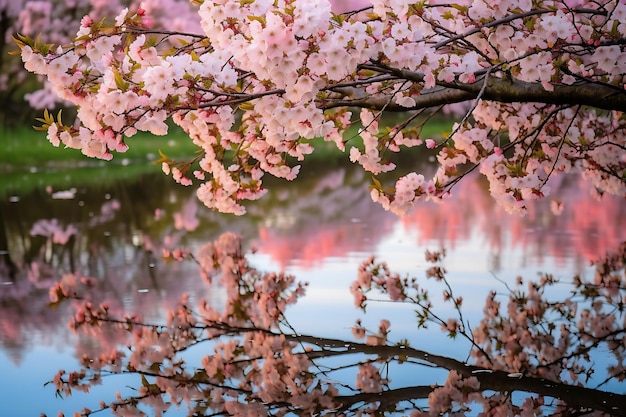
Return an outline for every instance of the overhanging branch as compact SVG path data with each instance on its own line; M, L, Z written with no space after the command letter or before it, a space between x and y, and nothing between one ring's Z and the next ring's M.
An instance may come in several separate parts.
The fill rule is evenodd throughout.
M319 102L320 108L327 108L343 106L353 106L379 110L386 106L385 110L394 111L416 110L471 100L480 96L484 100L508 103L518 102L539 103L561 105L580 105L593 107L604 110L613 110L626 112L626 89L589 80L570 85L553 85L554 91L548 91L539 83L530 83L515 79L506 79L490 76L486 86L484 84L484 73L472 83L448 82L438 81L435 88L422 91L421 95L414 97L416 104L408 108L389 103L389 95L369 95L362 89L354 87L346 87L331 89L337 94ZM422 84L425 78L423 73L393 68L378 63L362 64L359 69L392 75L399 81L404 80Z
M476 95L470 92L457 89L445 88L438 88L431 91L425 91L420 96L414 97L415 105L411 107L404 107L392 102L389 95L379 95L375 96L367 95L361 90L356 88L343 88L339 90L335 90L338 97L330 97L318 102L319 107L325 109L347 106L366 108L374 110L384 110L394 112L403 112L462 102L474 99Z
M626 90L591 82L583 84L567 85L554 85L554 91L547 91L538 83L529 83L517 80L508 80L492 78L489 82L484 94L484 99L503 102L535 102L560 105L583 105L605 110L614 110L626 112ZM480 86L478 82L470 85L461 85L460 88L466 91L478 93Z

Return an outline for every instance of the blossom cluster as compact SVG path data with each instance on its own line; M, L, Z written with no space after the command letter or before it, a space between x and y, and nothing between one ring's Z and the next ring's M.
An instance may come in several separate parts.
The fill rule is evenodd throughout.
M115 16L123 7L128 6L135 8L142 7L150 17L151 24L154 28L197 33L202 33L197 18L197 7L185 0L116 0L102 1L80 0L67 1L53 0L40 1L24 0L9 0L2 2L2 41L5 46L11 44L11 35L17 33L33 37L39 36L56 44L68 44L74 39L82 17L88 15L92 21L97 22L105 18ZM62 99L54 92L52 84L44 77L32 77L28 82L28 91L23 98L32 109L51 108L70 104ZM23 94L23 89L18 87L26 82L28 73L17 59L2 59L0 71L0 95L18 98L18 94ZM16 95L15 90L20 90Z
M476 167L489 179L492 195L509 211L524 211L528 202L549 194L548 177L580 168L599 191L624 195L625 145L623 106L626 66L626 52L622 41L626 33L626 5L620 1L518 0L495 5L482 1L460 1L456 4L371 1L371 7L363 13L333 14L328 0L260 0L236 2L200 0L196 23L202 28L202 34L152 29L151 15L160 9L125 9L110 24L85 17L73 43L65 46L47 44L23 36L16 39L27 70L46 76L56 95L77 105L81 126L66 126L57 118L46 116L42 126L52 144L81 149L86 155L106 159L126 150L128 139L140 130L163 136L168 130L168 119L181 126L203 153L195 160L197 167L164 159L164 169L185 186L201 180L198 196L208 206L223 212L244 214L241 202L263 196L262 176L266 173L291 180L300 172L298 162L314 151L312 139L321 137L344 150L349 142L350 159L374 175L372 198L399 215L408 212L418 200L443 198L460 178ZM438 150L439 171L429 181L417 172L400 177L391 189L375 178L395 168L389 155L415 145ZM413 122L427 109L472 100L468 112L444 141L423 138ZM386 110L405 112L406 117L391 130L379 125ZM359 123L360 146L344 136L350 124ZM352 120L352 108L361 108L359 118Z
M43 236L51 239L52 243L63 245L67 243L72 236L76 235L78 231L75 226L69 225L64 228L60 225L57 219L41 219L34 224L30 231L30 235L35 236Z

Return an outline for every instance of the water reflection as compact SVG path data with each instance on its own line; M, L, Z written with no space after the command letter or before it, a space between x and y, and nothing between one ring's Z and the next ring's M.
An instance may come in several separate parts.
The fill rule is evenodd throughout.
M587 185L582 178L573 175L557 177L551 182L552 192L549 198L537 202L531 206L526 216L510 216L494 204L481 177L473 177L457 188L449 201L436 207L421 205L410 215L401 220L406 230L418 230L421 245L436 240L446 247L453 248L458 244L478 236L489 249L493 262L492 269L499 270L499 259L502 254L515 249L520 249L530 264L540 264L548 258L562 264L571 259L583 266L597 259L616 246L623 239L626 228L626 205L623 198L612 196L602 197L587 193Z
M240 235L264 257L280 268L312 269L332 260L336 266L352 256L362 257L381 250L380 246L392 236L411 236L413 250L419 255L423 246L434 245L453 249L465 244L480 245L481 254L489 258L491 271L502 268L502 255L514 250L521 251L523 264L536 266L549 259L561 264L572 262L580 268L626 239L626 201L608 195L600 200L584 191L585 187L577 176L562 177L553 183L551 197L534 205L526 217L512 217L493 204L484 181L478 176L469 177L457 186L452 197L442 204L428 203L420 205L410 216L399 219L369 200L368 179L360 169L347 166L312 172L293 183L274 182L270 195L251 206L244 217L225 216L210 211L198 204L192 190L175 185L160 174L140 176L133 181L119 182L102 187L83 187L76 178L76 190L55 195L66 190L41 189L25 195L6 196L0 202L0 346L18 367L26 353L38 345L73 345L75 357L103 347L87 337L77 339L65 330L65 308L48 309L49 287L66 274L75 272L98 278L95 285L104 298L117 300L116 308L150 319L162 319L164 312L176 305L182 293L187 292L220 303L220 293L209 293L192 266L182 263L164 263L161 252L187 248L194 251L205 242L217 238L223 231L232 231Z
M436 242L450 249L477 237L486 245L494 258L508 250L518 248L537 260L548 257L563 261L575 258L585 263L601 256L624 237L626 206L623 199L613 196L595 197L587 193L584 181L576 176L562 176L552 183L552 195L531 207L526 217L510 216L494 204L480 176L469 177L456 187L451 198L442 204L426 203L417 206L412 214L399 220L369 200L368 179L361 170L350 167L338 167L322 174L314 172L295 183L275 183L269 196L249 207L249 215L241 217L225 216L207 210L196 201L192 190L175 185L160 174L143 176L132 182L120 182L106 188L77 188L72 198L62 200L53 198L60 191L44 190L0 201L0 242L5 278L15 276L17 265L27 265L36 260L43 260L54 266L62 265L72 272L78 268L89 275L93 269L121 262L116 258L134 260L138 249L152 249L153 242L167 241L171 245L193 245L198 239L214 239L222 230L231 230L256 243L261 252L269 254L284 268L295 261L304 266L312 266L328 257L342 257L348 252L370 252L400 222L404 231L416 233L418 246Z

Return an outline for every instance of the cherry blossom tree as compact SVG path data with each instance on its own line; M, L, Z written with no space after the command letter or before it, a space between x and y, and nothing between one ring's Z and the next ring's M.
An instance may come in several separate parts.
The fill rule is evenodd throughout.
M116 416L161 415L177 405L188 411L188 416L273 415L391 415L398 413L414 416L460 415L470 412L486 416L537 415L623 415L626 408L626 394L603 389L612 382L626 379L624 347L624 315L626 243L616 253L596 263L596 271L592 281L577 277L571 283L571 294L564 299L550 300L549 292L558 281L549 274L525 283L522 279L505 294L491 293L486 300L483 320L472 329L463 315L463 298L456 294L446 278L444 252L425 253L431 265L425 275L439 283L449 316L441 314L423 279L398 276L385 264L370 258L362 264L352 288L356 306L365 310L370 303L383 301L406 304L416 312L420 329L433 324L453 339L469 343L469 360L465 361L421 350L392 334L390 321L382 319L377 328L368 330L359 319L353 328L354 341L299 333L288 321L287 309L304 294L306 285L283 273L263 273L250 265L241 247L241 238L228 232L192 254L187 251L164 252L169 259L196 263L207 286L222 285L227 297L221 308L200 297L182 296L178 306L169 311L166 323L147 322L103 298L101 292L92 290L98 279L67 273L49 290L52 304L71 303L74 312L69 326L77 332L101 339L99 352L83 355L81 369L69 372L61 369L51 382L61 396L77 391L89 391L92 386L107 383L106 376L117 375L135 376L135 390L110 402L102 402L99 409L84 409L77 414L88 417L108 408ZM444 374L443 382L432 384L425 369L439 368ZM189 349L203 349L199 363L190 361L185 355ZM394 379L406 374L414 376L399 385ZM608 348L611 360L596 362Z
M578 1L437 2L372 1L356 11L334 14L328 1L197 1L200 32L155 29L150 11L143 7L125 9L111 21L85 16L72 43L60 45L23 35L15 36L26 69L47 78L56 95L77 105L79 123L64 125L60 114L45 112L40 125L52 144L81 149L85 155L105 159L126 150L138 130L164 136L172 122L180 126L201 151L192 161L174 161L162 154L163 171L185 186L199 180L198 197L207 206L226 213L244 214L243 201L258 199L266 192L262 180L266 174L290 180L298 176L299 162L315 151L319 139L332 143L372 175L371 198L399 215L411 210L417 201L444 199L456 183L473 171L480 171L489 181L491 194L510 212L525 211L529 201L549 195L549 179L559 173L581 170L597 194L625 195L625 65L626 5L618 0ZM379 298L413 307L420 328L433 324L469 347L467 361L419 350L405 340L392 338L387 319L371 330L357 321L353 341L299 333L287 319L286 309L303 295L306 287L287 274L259 272L247 262L238 236L227 234L197 251L169 250L163 253L168 260L197 262L207 285L221 285L227 295L223 307L184 296L165 323L151 323L125 311L90 289L95 279L68 272L50 290L51 303L71 302L75 310L71 327L111 342L97 354L84 356L82 369L68 374L61 370L52 382L61 396L101 383L105 374L136 376L137 392L100 405L118 415L141 415L148 407L158 416L175 405L186 407L191 415L287 415L410 413L415 416L475 412L490 415L531 415L624 414L625 394L602 389L611 382L624 380L624 248L598 264L594 282L575 277L570 296L552 301L549 291L557 281L550 276L509 288L507 296L489 295L481 323L473 329L464 318L463 302L446 279L442 253L427 253L434 265L426 274L441 285L444 302L452 306L452 317L437 310L430 291L420 280L396 274L373 258L362 265L352 289L357 307L364 309ZM390 179L395 154L410 148L437 152L438 169L430 179L415 171ZM425 123L449 104L465 109L449 135L438 141L420 134ZM397 368L417 375L425 368L440 368L447 377L441 385L413 380L404 385L394 382ZM610 363L602 368L593 362L591 352L610 350ZM185 354L196 347L205 349L200 364L189 363ZM84 416L100 410L82 410Z
M77 105L80 124L64 125L60 117L45 112L41 127L53 145L79 148L88 156L111 160L114 152L124 152L137 130L167 135L168 120L182 127L202 153L190 161L174 161L162 156L163 170L185 186L200 181L197 194L203 203L222 212L244 214L243 201L259 198L266 192L261 180L266 173L289 180L298 176L298 162L315 151L316 137L333 143L373 176L371 197L388 209L403 215L419 200L445 198L454 184L468 172L477 169L488 178L492 195L511 212L525 211L528 202L548 195L550 176L581 169L597 192L624 195L626 171L625 141L626 5L619 0L473 1L372 1L359 10L334 15L327 0L261 0L238 2L196 0L201 34L154 28L152 14L144 7L123 10L114 20L100 21L85 15L72 44L59 45L22 35L15 36L26 69L46 77L52 90L61 98ZM419 173L409 173L391 181L381 174L394 170L393 154L413 147L437 149L439 169L430 179ZM421 137L421 127L430 117L449 104L464 104L466 111L442 141ZM389 125L382 116L390 111L400 113L400 121ZM357 123L358 131L347 129Z

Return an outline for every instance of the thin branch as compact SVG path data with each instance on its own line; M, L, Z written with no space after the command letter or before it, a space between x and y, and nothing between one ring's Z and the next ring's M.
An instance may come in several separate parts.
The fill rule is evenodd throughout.
M534 10L531 10L527 12L518 14L513 14L501 19L495 20L491 22L474 28L468 31L437 43L433 48L440 48L454 41L467 38L467 37L480 32L484 28L490 28L506 24L516 20L521 19L535 15L541 14L554 13L554 9L538 9ZM589 9L575 9L572 11L583 14L606 14L606 12L601 12L597 10Z

